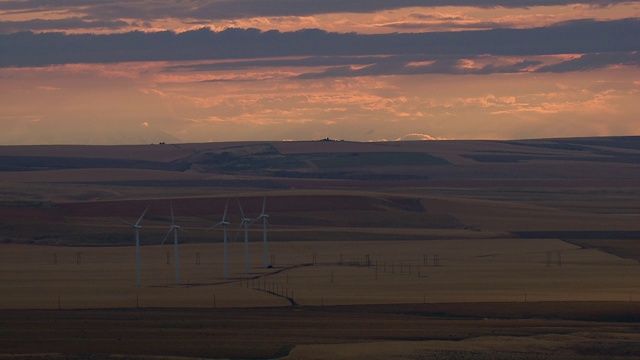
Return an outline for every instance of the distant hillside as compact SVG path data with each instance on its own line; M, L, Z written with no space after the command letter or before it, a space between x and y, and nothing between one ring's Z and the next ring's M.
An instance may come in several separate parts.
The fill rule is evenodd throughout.
M151 170L195 175L202 174L300 180L412 181L439 180L522 180L527 179L546 180L633 179L637 176L635 165L640 164L640 137L603 137L504 141L414 141L363 143L338 141L261 142L120 146L0 146L0 172L16 172L93 169Z
M363 143L343 141L251 142L109 146L0 146L0 240L54 244L128 244L131 240L131 230L121 222L136 219L148 206L143 243L156 243L167 231L172 208L185 227L195 229L187 237L190 242L210 241L212 235L204 230L220 221L228 200L232 199L228 214L237 228L240 202L248 216L257 216L266 201L274 236L283 241L302 239L324 241L346 238L353 240L475 238L514 236L555 237L578 236L588 239L599 237L622 240L638 235L638 197L640 190L640 137L609 137L603 138L547 139L503 141L412 141Z

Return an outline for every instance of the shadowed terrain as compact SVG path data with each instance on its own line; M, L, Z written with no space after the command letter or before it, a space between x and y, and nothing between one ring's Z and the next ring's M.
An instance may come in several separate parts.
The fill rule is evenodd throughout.
M14 329L3 336L3 352L11 354L40 351L20 358L37 359L54 358L79 358L98 349L105 359L126 357L153 358L157 356L182 356L188 358L284 358L288 359L339 358L385 358L395 353L397 358L432 358L456 359L465 356L484 359L596 359L600 358L631 359L640 355L640 336L634 328L638 318L638 306L621 303L548 303L506 304L489 303L455 305L437 304L369 307L331 307L296 309L201 310L195 309L151 309L113 310L1 312L3 327Z

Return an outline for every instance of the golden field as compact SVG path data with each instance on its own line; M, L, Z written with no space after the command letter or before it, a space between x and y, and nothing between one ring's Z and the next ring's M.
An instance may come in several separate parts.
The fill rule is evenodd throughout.
M179 266L180 286L175 286L173 245L144 246L141 253L142 261L141 289L135 287L135 255L133 247L59 247L24 245L2 245L0 258L2 274L0 307L8 309L50 309L156 307L255 307L291 305L285 297L291 297L301 306L372 304L479 302L572 301L615 301L640 300L640 291L636 284L640 269L635 261L627 260L593 249L584 249L556 240L482 239L478 240L383 241L274 242L270 244L270 258L276 261L271 269L262 268L262 245L252 241L250 248L251 269L249 274L244 273L244 245L240 242L229 244L230 280L224 281L222 249L221 244L185 244L180 246ZM283 296L271 296L261 290L269 290Z

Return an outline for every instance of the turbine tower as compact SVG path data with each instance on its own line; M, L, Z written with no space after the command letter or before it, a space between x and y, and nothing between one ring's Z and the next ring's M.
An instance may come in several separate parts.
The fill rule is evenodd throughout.
M227 210L228 210L229 199L227 199L223 216L222 221L208 229L210 230L220 225L224 226L223 227L223 231L224 235L223 234L224 243L223 247L224 257L224 279L227 280L229 279L228 270L228 253L227 249L228 237L228 226L231 222L226 221Z
M161 243L162 246L172 231L174 234L174 255L175 277L175 284L179 286L179 271L178 236L178 232L180 231L181 227L175 224L174 212L173 211L172 202L170 202L171 216L171 226L169 230L165 237Z
M251 219L246 217L245 216L239 200L238 199L238 203L242 218L241 221L241 226L244 226L245 250L245 273L248 274L249 272L249 263L248 242L248 226L251 221Z
M140 272L141 274L140 265L140 250L139 231L142 227L140 224L143 218L149 209L148 205L142 214L135 224L128 222L124 222L134 228L135 237L136 255L136 266L137 280L136 285L139 289L141 284L140 277Z
M266 197L263 197L263 202L262 211L258 218L256 220L261 218L263 222L263 256L264 268L269 268L268 259L268 255L267 232L267 226L269 215L265 214L266 204Z

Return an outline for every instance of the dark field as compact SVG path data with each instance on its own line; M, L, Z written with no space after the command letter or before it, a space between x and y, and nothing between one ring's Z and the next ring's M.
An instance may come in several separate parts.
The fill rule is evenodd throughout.
M1 311L0 323L6 331L1 334L4 354L23 354L19 358L35 359L54 358L86 358L87 354L95 354L90 358L150 358L175 356L197 358L277 358L298 359L317 358L305 346L339 350L346 344L397 343L412 348L419 344L414 353L416 359L434 356L451 359L463 356L477 358L553 359L576 358L615 358L628 359L640 356L640 335L636 331L640 307L637 303L567 303L546 303L423 304L417 305L242 309L170 309L13 311ZM467 343L486 341L486 349L466 350ZM539 346L535 352L527 354L523 349ZM337 358L347 358L353 355L335 353ZM375 358L383 358L389 354L383 350ZM542 339L549 343L540 347Z

